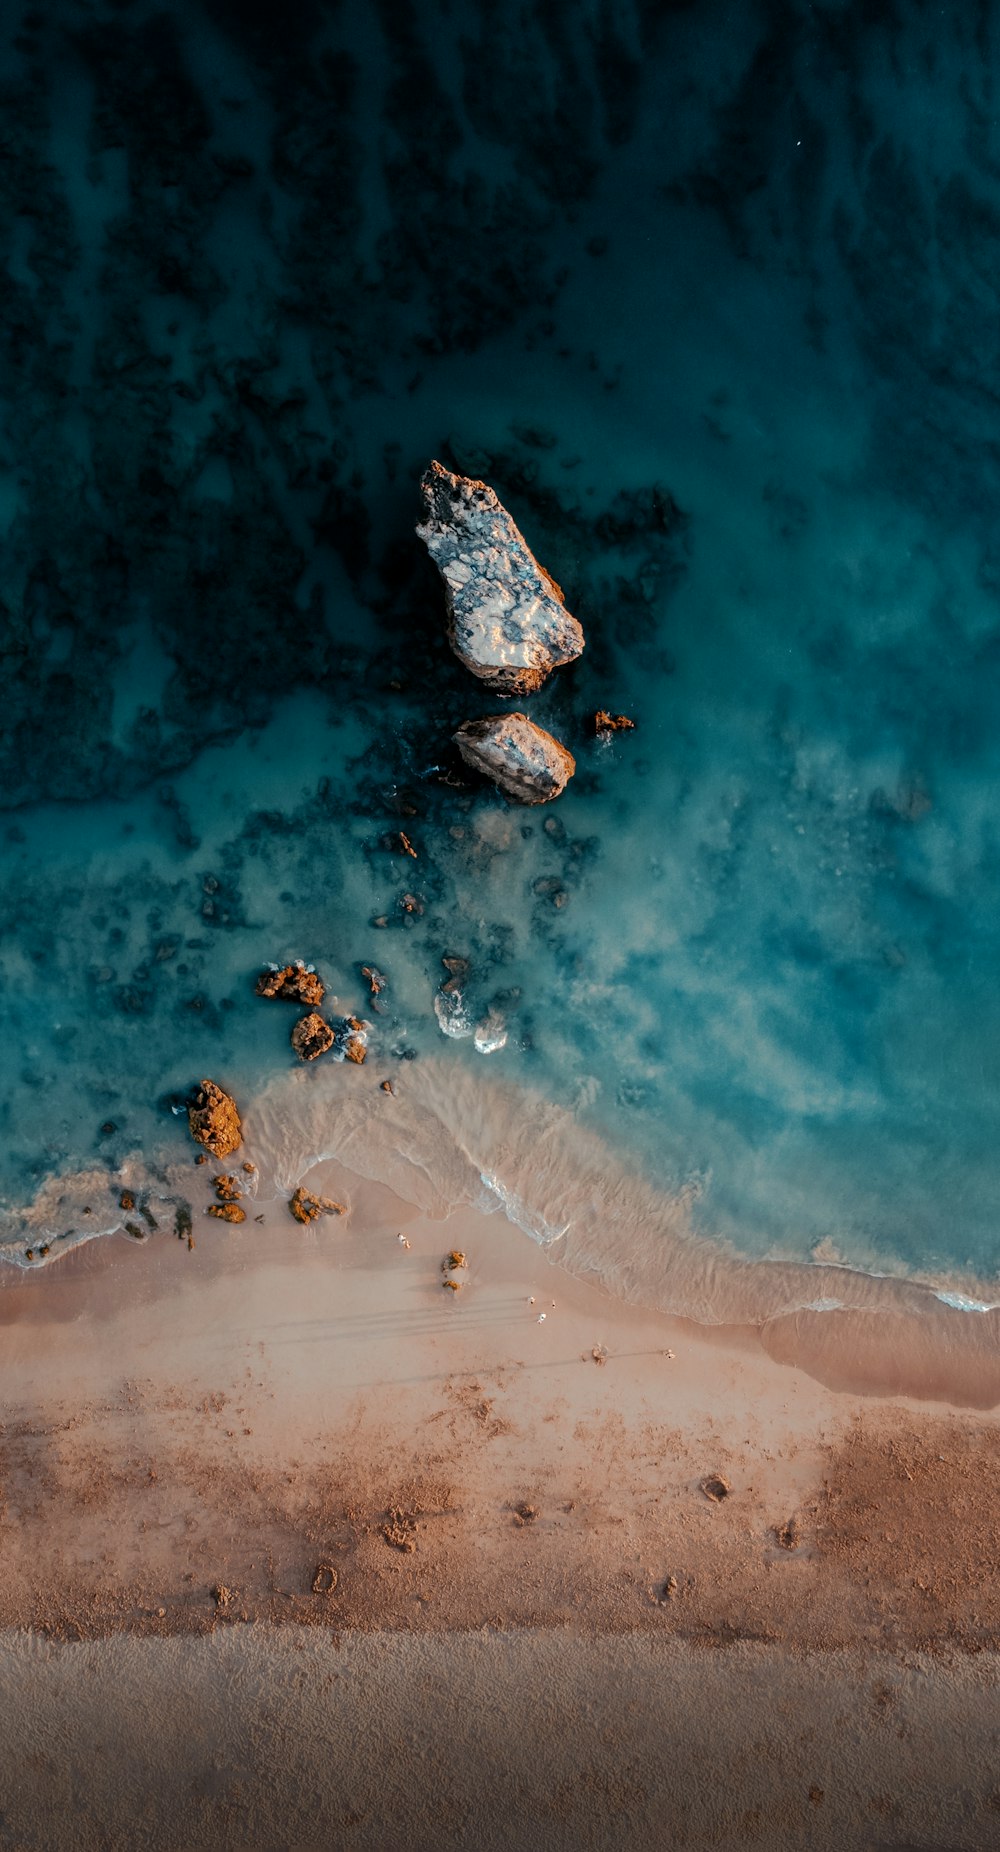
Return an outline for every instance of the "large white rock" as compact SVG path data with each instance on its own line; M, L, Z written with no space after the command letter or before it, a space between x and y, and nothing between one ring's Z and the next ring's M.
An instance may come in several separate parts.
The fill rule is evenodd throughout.
M553 668L576 658L585 647L581 624L565 610L562 591L535 559L519 531L492 489L481 481L451 473L433 460L421 480L424 516L417 528L445 582L449 641L462 662L497 693L509 697L537 691Z
M465 762L487 776L509 797L523 804L539 804L557 797L575 772L575 759L563 745L523 714L515 713L466 721L453 737Z

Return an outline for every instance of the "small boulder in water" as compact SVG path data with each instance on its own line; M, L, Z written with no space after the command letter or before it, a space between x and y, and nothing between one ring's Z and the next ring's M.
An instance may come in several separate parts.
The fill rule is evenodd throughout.
M267 998L276 998L306 1005L315 1006L321 1003L325 994L325 986L317 974L309 970L301 962L280 968L267 968L256 981L256 995Z
M560 742L521 713L490 716L464 723L454 735L454 740L465 762L489 778L509 797L523 804L541 804L559 796L576 770L574 758Z
M605 710L598 710L594 716L594 723L595 733L600 737L606 737L616 732L624 730L635 730L636 723L626 715L613 715Z
M367 1025L359 1019L352 1017L346 1018L336 1039L345 1059L358 1065L364 1064L367 1054Z
M292 1046L301 1061L312 1061L330 1049L335 1039L333 1029L318 1012L312 1012L299 1020L294 1026L291 1033Z
M235 1101L212 1080L205 1079L188 1106L189 1127L193 1137L217 1158L224 1158L240 1147L242 1140L242 1128Z
M465 666L503 696L523 696L539 689L553 668L577 658L585 647L582 627L566 610L561 589L536 560L494 490L481 481L452 473L433 460L420 482L425 516L416 528L444 580L450 644Z

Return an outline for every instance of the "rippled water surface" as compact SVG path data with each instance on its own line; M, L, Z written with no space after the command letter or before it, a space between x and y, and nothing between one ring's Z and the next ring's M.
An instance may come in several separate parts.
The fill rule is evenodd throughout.
M509 21L487 5L303 5L285 18L224 0L160 9L59 3L5 10L0 515L5 547L0 803L0 1184L10 1251L112 1225L122 1176L152 1176L168 1194L191 1154L176 1106L206 1073L232 1088L248 1112L289 1074L292 1010L252 994L264 960L315 961L343 1012L368 1011L372 1060L305 1086L330 1115L301 1145L261 1107L277 1182L282 1136L304 1161L345 1137L345 1103L367 1129L443 1180L443 1138L540 1234L587 1210L536 1161L483 1084L540 1095L588 1146L659 1193L666 1221L635 1207L635 1260L680 1223L750 1256L841 1259L872 1272L995 1274L1000 1037L997 776L1000 172L994 15L916 6L546 4ZM432 455L492 482L586 629L587 652L527 705L577 755L577 776L557 805L523 811L457 773L450 733L494 704L446 649L439 582L414 534L419 473ZM404 1098L415 1062L458 1104L379 1135L367 1122L381 1076ZM590 723L598 706L631 714L637 729L602 744ZM437 1003L445 955L469 961L459 1003ZM379 1013L368 1004L363 963L387 975ZM386 846L404 828L418 860Z

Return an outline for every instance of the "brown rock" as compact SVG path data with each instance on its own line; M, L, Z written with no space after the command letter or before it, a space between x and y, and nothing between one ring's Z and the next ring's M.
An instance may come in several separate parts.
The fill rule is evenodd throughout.
M279 970L268 970L262 973L256 983L256 995L267 998L275 998L313 1006L320 1005L325 994L325 986L316 973L307 971L303 964L289 965Z
M720 1503L731 1493L731 1485L719 1474L710 1474L701 1481L701 1489L705 1496L714 1502Z
M386 1079L380 1083L380 1089L387 1094L394 1095L394 1089L390 1080Z
M336 1035L337 1044L345 1059L357 1065L363 1064L367 1056L367 1030L369 1025L357 1018L351 1016L344 1019Z
M238 1203L230 1201L210 1205L207 1211L208 1215L231 1224L240 1224L246 1221L246 1213Z
M242 1144L242 1128L235 1101L212 1080L205 1079L188 1107L189 1127L193 1137L217 1158L225 1158Z
M361 975L367 979L373 997L378 997L386 987L388 980L376 967L366 965L361 967Z
M307 1061L316 1059L334 1044L334 1031L321 1015L314 1012L302 1018L295 1024L291 1033L292 1045L300 1060Z
M507 715L495 715L465 722L452 737L465 762L492 780L504 794L517 802L534 805L550 801L560 795L576 769L574 757L560 742L520 712Z
M636 723L624 714L615 716L604 710L598 710L594 716L594 724L595 732L600 736L605 736L621 730L634 730Z
M307 1225L323 1215L346 1213L345 1206L331 1199L317 1196L299 1186L289 1201L289 1208L292 1215L300 1224Z
M230 1175L220 1175L213 1180L217 1199L221 1202L230 1202L237 1201L241 1193L236 1176Z

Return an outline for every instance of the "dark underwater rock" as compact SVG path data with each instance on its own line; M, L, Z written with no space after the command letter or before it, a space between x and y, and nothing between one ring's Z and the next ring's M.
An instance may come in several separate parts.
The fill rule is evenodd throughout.
M223 1158L239 1148L242 1142L242 1127L235 1101L211 1079L205 1079L188 1106L189 1127L193 1137L216 1157Z
M563 745L520 712L465 722L453 737L464 760L493 781L508 796L519 803L540 804L558 797L575 771L575 760Z
M501 695L518 696L537 691L554 668L577 658L585 647L581 624L566 611L561 589L537 562L512 519L491 488L481 481L452 473L433 460L421 481L425 519L416 527L444 581L450 643L464 665Z

